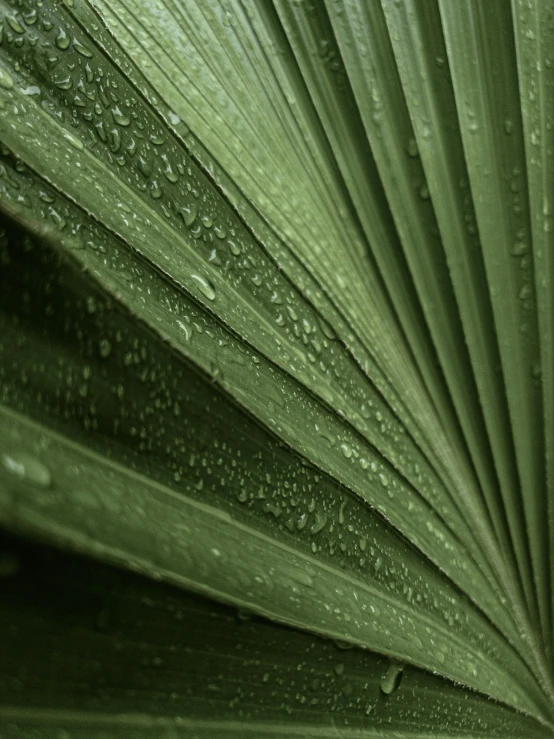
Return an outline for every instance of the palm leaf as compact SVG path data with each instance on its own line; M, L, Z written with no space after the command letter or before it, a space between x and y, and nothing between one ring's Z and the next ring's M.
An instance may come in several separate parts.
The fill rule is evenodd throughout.
M551 545L552 401L548 159L549 139L550 2L531 8L497 2L221 2L67 0L63 3L3 2L0 59L1 354L0 521L8 531L0 571L8 578L1 616L15 636L2 666L3 716L14 735L139 736L406 736L541 736L553 728ZM97 627L104 607L119 613L117 626ZM149 608L135 630L127 614ZM81 657L91 641L97 646L95 661ZM49 591L65 594L49 606Z

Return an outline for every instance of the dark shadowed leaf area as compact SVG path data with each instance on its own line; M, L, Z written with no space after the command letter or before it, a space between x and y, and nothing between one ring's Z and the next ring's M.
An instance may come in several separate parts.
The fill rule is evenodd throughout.
M554 735L554 0L0 0L0 634L0 739L229 739L233 738L540 739Z

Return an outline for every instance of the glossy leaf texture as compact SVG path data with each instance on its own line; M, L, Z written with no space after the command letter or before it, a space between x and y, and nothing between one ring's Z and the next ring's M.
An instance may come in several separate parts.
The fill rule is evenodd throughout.
M20 677L10 682L14 652L2 663L3 715L16 736L195 736L540 736L553 731L552 570L552 340L550 260L551 62L554 3L330 0L324 1L108 0L0 0L0 210L0 524L11 532L0 571L7 579L6 617L26 654ZM137 631L128 621L98 637L98 668L76 658L95 630L95 592L125 613L154 599ZM356 687L327 679L340 644ZM27 670L43 675L48 644L56 644L55 683L29 682ZM179 633L168 674L149 661L170 648L166 627ZM48 611L46 591L70 589L79 578L83 603L70 595ZM165 624L176 599L182 599L182 626ZM93 669L106 676L110 690L94 687ZM54 564L51 576L39 567L40 552ZM233 613L250 613L247 627Z

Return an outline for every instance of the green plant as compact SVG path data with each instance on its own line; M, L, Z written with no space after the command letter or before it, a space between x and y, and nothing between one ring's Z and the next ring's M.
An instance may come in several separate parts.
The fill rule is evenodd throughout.
M1 737L354 737L358 736L541 737L553 735L552 600L553 299L552 188L554 5L550 0L233 0L0 0L0 209L0 520L5 530L0 558L2 633L10 637L0 649Z

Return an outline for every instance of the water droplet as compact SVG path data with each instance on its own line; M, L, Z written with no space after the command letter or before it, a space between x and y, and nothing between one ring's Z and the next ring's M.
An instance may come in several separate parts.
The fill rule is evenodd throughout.
M23 18L26 25L33 25L37 22L38 18L38 15L36 9L32 10L27 13L23 14Z
M166 160L166 167L164 170L164 175L168 181L174 184L179 181L178 180L178 176L173 170L169 162L169 161Z
M16 18L11 16L7 15L5 17L7 22L11 28L15 33L22 34L24 33L24 29Z
M78 41L79 40L74 39L73 46L78 53L82 56L88 58L92 58L93 54L90 50Z
M66 132L63 135L64 139L74 148L80 151L84 150L84 146L81 140L70 133Z
M384 695L389 695L396 691L398 688L402 679L402 676L405 663L391 660L386 673L380 683L380 689Z
M60 50L65 50L69 47L70 43L70 39L64 29L60 29L59 33L55 40L56 45Z
M216 293L215 287L207 279L197 275L191 275L192 279L198 282L199 288L202 293L207 299L211 301L215 299Z
M318 316L317 318L320 327L323 333L327 339L332 340L336 339L336 334L334 330L322 317Z
M528 244L522 241L517 241L519 242L515 242L511 250L511 254L516 257L523 256L528 250Z
M323 512L317 511L315 515L315 520L311 527L310 526L310 531L312 534L316 534L320 532L325 526L327 521L327 515Z
M284 568L285 576L287 576L296 582L307 587L313 587L313 580L311 576L307 573L298 568L288 567Z
M193 224L197 216L198 209L196 201L192 205L188 206L184 206L178 211L184 222L189 229Z
M428 190L427 184L423 184L419 189L419 194L420 198L424 200L428 200L430 197L429 188Z
M102 339L99 343L99 353L102 358L106 358L110 356L112 349L111 342L107 339Z
M354 648L354 645L348 642L336 639L332 640L336 647L341 650L350 650Z
M241 253L241 249L240 245L236 244L233 240L229 239L227 243L228 243L229 248L233 256L239 256Z
M13 88L14 84L13 78L11 76L6 70L0 67L0 86L4 89L9 90Z
M158 199L162 197L163 191L156 179L153 179L150 185L150 194L153 199Z
M530 283L526 283L521 289L519 293L519 298L522 300L526 300L532 297L532 287Z
M418 157L419 151L416 139L414 137L410 137L406 150L408 155L413 158Z
M2 455L1 460L2 464L6 471L21 479L27 480L32 483L40 487L45 488L50 487L52 480L50 472L47 467L34 457L24 453L16 453L14 454L6 454Z
M341 445L341 450L345 458L347 458L347 459L352 457L352 449L348 444L344 443L342 444Z
M73 83L72 78L68 76L61 79L57 79L53 80L54 83L58 88L66 91L71 89L73 87Z
M131 120L128 116L124 114L118 106L115 106L112 110L112 116L114 121L119 125L125 127L130 126Z

